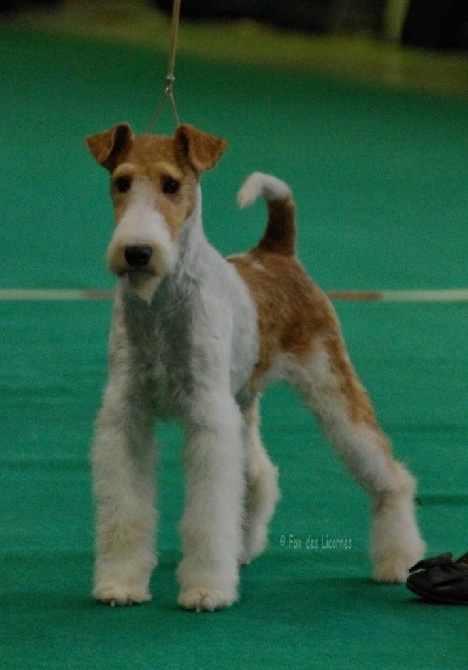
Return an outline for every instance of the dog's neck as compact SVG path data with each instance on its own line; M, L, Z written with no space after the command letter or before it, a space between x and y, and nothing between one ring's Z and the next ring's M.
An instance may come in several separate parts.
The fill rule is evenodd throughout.
M124 294L132 300L137 295L149 305L151 304L159 310L166 308L173 310L177 305L182 305L197 289L208 269L208 260L209 252L212 248L205 236L202 221L202 197L200 185L197 189L196 203L192 213L183 224L178 243L177 260L174 268L161 279L150 277L143 279L139 289L130 286L128 278L124 278Z
M208 243L203 229L202 218L202 193L199 184L197 188L196 203L193 212L185 222L182 228L179 239L178 248L178 257L176 265L174 269L168 276L174 275L176 277L189 272L198 265L200 258L200 254L203 254L203 249Z

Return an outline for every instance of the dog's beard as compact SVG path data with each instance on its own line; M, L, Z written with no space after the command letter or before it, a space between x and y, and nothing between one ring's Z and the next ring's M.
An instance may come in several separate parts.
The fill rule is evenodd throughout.
M141 299L150 304L161 280L157 277L148 272L140 271L142 272L136 272L132 271L127 273L128 278L131 285L135 292Z

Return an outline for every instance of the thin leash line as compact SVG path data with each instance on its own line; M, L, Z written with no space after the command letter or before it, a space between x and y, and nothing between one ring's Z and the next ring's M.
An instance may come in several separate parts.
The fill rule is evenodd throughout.
M171 26L170 45L168 67L168 78L171 77L171 83L173 83L174 77L176 53L177 46L178 32L180 21L180 12L181 0L174 0Z
M178 33L180 21L180 12L181 0L174 0L171 24L171 26L168 66L166 78L166 87L158 102L154 113L147 128L147 133L152 132L166 101L169 100L175 125L178 126L180 122L173 90L175 79L175 66L177 47Z

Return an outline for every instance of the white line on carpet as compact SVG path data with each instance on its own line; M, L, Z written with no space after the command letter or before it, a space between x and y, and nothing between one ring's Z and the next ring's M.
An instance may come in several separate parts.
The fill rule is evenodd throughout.
M468 302L468 289L435 289L433 290L334 290L326 291L329 298L334 301L416 302ZM4 302L13 301L73 301L110 300L113 296L113 291L104 289L27 289L11 288L9 289L0 289L0 301Z

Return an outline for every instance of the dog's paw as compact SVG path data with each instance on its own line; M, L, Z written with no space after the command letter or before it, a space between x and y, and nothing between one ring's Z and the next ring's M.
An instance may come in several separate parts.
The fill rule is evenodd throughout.
M373 573L373 579L378 582L387 583L405 583L409 573L409 568L404 561L387 560L375 565Z
M197 612L207 611L211 612L223 608L231 606L236 599L235 597L228 597L226 594L219 590L201 587L195 587L181 591L178 601L181 606L188 610L193 610Z
M392 546L381 546L379 551L374 550L372 553L374 567L373 572L374 581L390 583L402 583L406 582L409 573L409 569L424 557L425 549L425 544L418 534L416 530L412 537L405 538L405 542L396 543Z
M105 583L106 584L97 585L93 591L93 597L103 603L111 607L120 606L130 606L150 601L152 596L147 589L137 584L127 584Z
M410 568L422 558L424 554L424 548L422 545L419 549L407 554L396 554L392 556L382 557L375 559L374 566L373 577L375 581L387 583L403 583L407 580Z

